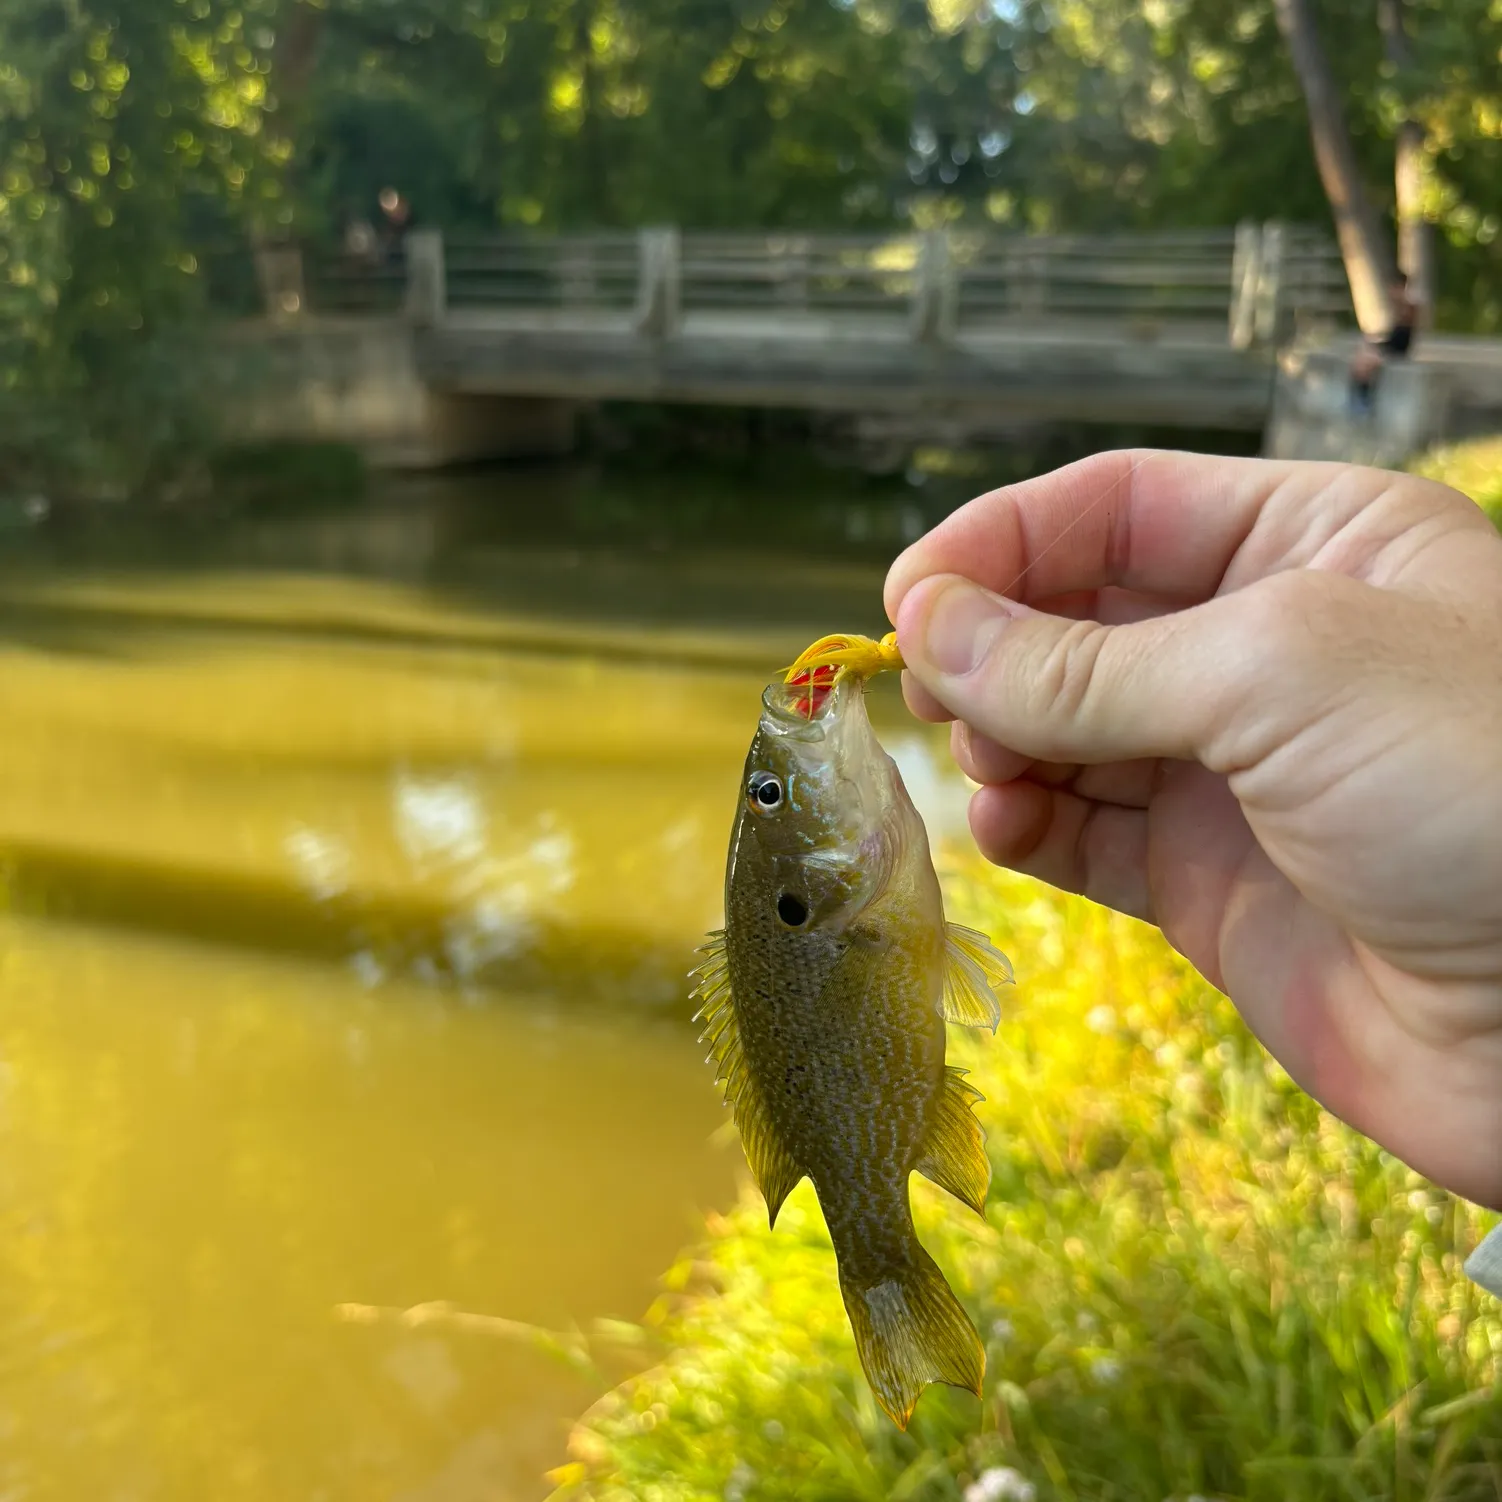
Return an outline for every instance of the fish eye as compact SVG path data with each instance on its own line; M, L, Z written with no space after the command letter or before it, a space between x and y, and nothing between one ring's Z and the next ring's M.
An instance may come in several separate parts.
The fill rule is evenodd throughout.
M776 908L779 920L790 928L797 928L802 926L808 918L808 908L801 898L790 892L784 892L778 897Z
M752 774L748 782L748 792L751 805L755 812L772 812L782 804L784 794L782 782L773 774L765 771L758 771Z

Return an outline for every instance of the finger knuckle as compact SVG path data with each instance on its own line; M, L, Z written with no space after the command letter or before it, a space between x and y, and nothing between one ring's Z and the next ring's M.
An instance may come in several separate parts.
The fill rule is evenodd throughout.
M1094 697L1109 634L1107 629L1094 622L1073 622L1053 643L1042 663L1034 683L1037 711L1045 721L1076 722L1086 715Z

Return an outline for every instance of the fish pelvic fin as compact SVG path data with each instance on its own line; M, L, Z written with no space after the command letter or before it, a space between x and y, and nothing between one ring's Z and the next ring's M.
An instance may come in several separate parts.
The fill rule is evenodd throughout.
M985 1365L984 1349L973 1324L931 1257L915 1241L910 1262L882 1281L860 1286L842 1276L841 1289L863 1369L878 1403L898 1427L905 1430L923 1388L938 1381L981 1394Z
M695 983L691 996L699 1005L694 1017L705 1024L699 1040L710 1045L706 1062L715 1066L715 1081L724 1084L724 1101L730 1106L749 1166L768 1207L769 1227L774 1227L782 1202L805 1175L781 1140L750 1076L739 1034L723 930L710 933L698 952L706 958L690 975Z
M973 1105L985 1097L964 1079L966 1071L956 1066L946 1066L944 1080L916 1167L921 1174L963 1202L984 1218L986 1197L991 1177L991 1168L984 1144L984 1133L973 1112Z
M988 1028L994 1033L1001 1019L1000 987L1013 983L1013 971L1010 961L980 932L955 923L946 923L945 928L945 951L944 982L940 1009L946 1021L964 1026Z

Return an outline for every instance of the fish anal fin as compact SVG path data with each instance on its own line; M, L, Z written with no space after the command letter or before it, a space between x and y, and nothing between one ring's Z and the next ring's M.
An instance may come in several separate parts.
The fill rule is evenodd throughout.
M991 1170L984 1144L984 1133L972 1110L973 1104L984 1097L964 1080L964 1070L946 1065L944 1081L923 1141L922 1154L915 1167L923 1176L948 1191L983 1217Z
M705 1024L699 1040L710 1042L708 1061L715 1066L715 1081L725 1083L725 1099L731 1109L748 1163L768 1207L769 1225L773 1225L784 1199L804 1175L782 1143L761 1101L746 1063L739 1033L726 961L724 933L712 932L699 952L707 957L693 973L696 984L691 997L699 1003L696 1018Z
M863 1286L842 1278L841 1289L863 1369L878 1403L899 1427L905 1429L923 1388L940 1381L981 1395L985 1364L984 1349L975 1328L933 1260L915 1244L911 1261L882 1282Z
M955 923L946 923L945 964L941 1011L946 1021L965 1026L987 1028L994 1032L1001 1018L1000 986L1012 983L1013 974L1010 962L982 933Z

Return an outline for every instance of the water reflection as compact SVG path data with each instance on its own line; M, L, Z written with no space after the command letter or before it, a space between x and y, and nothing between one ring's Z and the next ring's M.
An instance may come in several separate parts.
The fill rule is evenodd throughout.
M369 515L266 523L166 567L165 545L142 564L59 555L0 570L0 686L8 716L0 760L0 877L11 912L0 934L0 1494L33 1498L466 1499L538 1496L568 1419L593 1396L584 1376L505 1332L509 1320L565 1330L600 1316L636 1318L705 1207L728 1198L739 1149L710 1139L724 1119L686 1020L685 972L698 937L716 922L730 807L766 673L826 629L878 626L880 569L706 548L601 547L587 537L547 540L531 511L509 542L445 509L407 492ZM875 714L931 822L961 820L965 794L884 684ZM478 1320L397 1317L436 1300Z
M590 1401L591 1386L524 1342L461 1329L363 1325L338 1317L344 1303L406 1308L432 1299L562 1330L596 1316L638 1317L657 1275L694 1229L697 1209L727 1194L733 1158L708 1142L722 1115L703 1086L697 1048L678 1030L579 1020L523 996L468 1009L427 989L389 981L377 995L329 968L13 919L1 926L0 1110L0 1493L38 1499L532 1496L559 1453L563 1417Z

